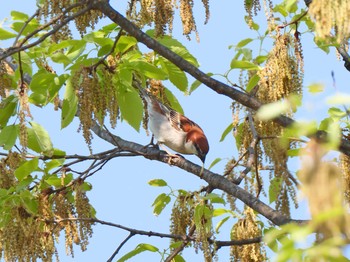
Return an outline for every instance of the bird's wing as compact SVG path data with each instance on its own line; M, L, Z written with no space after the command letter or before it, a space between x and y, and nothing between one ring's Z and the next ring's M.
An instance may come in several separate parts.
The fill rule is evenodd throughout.
M174 128L179 131L189 132L193 127L197 127L200 129L201 129L197 124L181 114L176 111L171 109L169 113L171 123Z

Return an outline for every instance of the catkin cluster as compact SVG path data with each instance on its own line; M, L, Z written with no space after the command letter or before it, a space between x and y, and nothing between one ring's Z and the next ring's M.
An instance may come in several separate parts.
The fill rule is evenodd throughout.
M130 2L129 9L127 13L129 19L133 20L138 26L142 27L146 25L155 24L155 32L156 36L160 36L165 34L167 30L171 33L173 26L174 10L178 8L180 9L180 15L183 28L183 34L188 37L193 32L195 32L198 40L198 34L197 30L194 16L193 12L194 0L179 0L179 4L177 0L132 0ZM208 21L210 13L209 12L209 0L202 0L205 10L206 22Z
M233 227L231 233L231 240L240 240L251 239L257 237L261 237L262 233L257 220L256 221L256 216L254 212L251 208L247 207L244 212L244 218L240 219ZM265 252L261 243L253 243L255 244L241 245L235 245L231 246L231 255L233 261L266 261L266 256Z
M93 1L66 0L44 0L42 4L40 11L40 16L46 20L48 19L52 19L56 17L60 17L60 22L65 23L66 18L80 12L81 12L81 15L78 15L74 20L77 29L81 35L84 35L89 27L93 29L97 23L103 16L101 12L97 10L89 8L88 7ZM54 42L71 38L71 32L67 24L66 24L52 36Z
M315 27L316 35L321 38L326 39L331 39L334 35L337 42L342 43L349 39L350 35L350 29L348 19L350 11L350 0L335 0L331 1L325 0L318 0L310 2L308 14L315 20Z

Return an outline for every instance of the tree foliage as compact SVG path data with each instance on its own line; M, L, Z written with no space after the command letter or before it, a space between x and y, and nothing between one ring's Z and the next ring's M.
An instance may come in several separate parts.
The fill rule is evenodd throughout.
M204 261L219 259L217 253L220 248L230 247L231 261L262 261L267 259L268 253L276 252L278 261L297 260L309 260L346 261L342 248L348 244L350 223L348 209L350 191L349 172L350 157L348 96L336 95L330 98L329 116L319 122L297 122L292 117L303 105L304 79L304 58L301 40L304 35L314 35L314 46L326 52L334 48L344 61L345 70L350 68L347 47L350 36L348 15L350 7L350 1L244 0L246 15L243 25L256 34L256 38L241 39L235 46L229 70L221 75L223 81L216 80L212 74L201 71L197 60L186 47L171 35L174 20L179 14L184 34L190 39L192 32L199 39L193 7L199 3L192 0L155 0L143 1L131 0L124 16L105 0L81 1L51 1L41 0L34 15L12 10L9 24L0 27L0 40L10 44L0 51L0 144L2 148L0 167L0 256L7 261L52 261L57 254L58 238L63 233L67 255L74 255L74 244L86 251L95 224L102 224L128 231L130 235L119 245L109 262L118 254L120 261L125 261L144 252L160 253L160 261L185 261L182 251L187 248L201 251ZM165 152L153 147L147 147L114 135L118 122L124 122L139 132L142 126L147 131L148 114L137 91L138 84L146 87L164 103L183 113L182 107L171 90L175 88L187 95L194 92L202 83L231 102L232 121L222 133L221 143L231 134L235 139L237 147L220 175L209 170L216 164L224 161L218 152L213 153L218 156L203 173L201 167L183 158L172 159ZM163 178L149 181L150 186L162 188L152 205L154 215L160 215L165 208L170 210L171 232L151 232L130 228L99 219L86 193L93 190L88 178L103 170L105 164L118 158L140 156L177 167L203 179L208 185L193 191L171 188ZM79 128L90 150L91 155L68 154L55 146L39 119L34 119L30 111L35 107L60 110L62 129L68 127L74 119L79 119ZM119 253L124 244L135 235L170 238L169 248L164 252L150 243L141 243L131 252ZM293 218L293 211L298 208L297 192L302 192L308 200L311 220ZM112 149L104 152L94 152L93 134L109 143ZM230 239L221 240L219 232L224 224L231 224ZM209 0L203 0L205 23L210 19ZM300 248L299 244L315 232L308 248ZM296 168L290 163L293 157L300 157L300 168L294 173ZM323 92L322 85L311 85L309 92ZM239 78L232 80L229 73L239 71ZM266 25L257 18L262 12L265 16ZM328 160L329 152L338 152L333 160ZM190 85L188 76L196 80Z

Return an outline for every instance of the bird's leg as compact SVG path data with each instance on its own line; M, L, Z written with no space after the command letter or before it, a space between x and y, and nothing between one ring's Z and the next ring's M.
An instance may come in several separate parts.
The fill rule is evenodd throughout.
M172 159L182 157L182 156L175 154L171 153L166 149L162 143L158 142L159 147L167 153L169 157L168 162L169 165L171 165L171 163Z
M159 149L159 147L158 142L156 145L154 142L154 135L152 134L151 140L146 146L145 144L144 148L151 147L153 147Z

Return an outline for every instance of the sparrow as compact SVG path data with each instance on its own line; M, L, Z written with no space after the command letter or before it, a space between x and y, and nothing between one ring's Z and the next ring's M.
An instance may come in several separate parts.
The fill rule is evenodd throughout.
M149 118L149 127L154 137L157 141L157 144L165 150L169 155L174 156L174 155L168 152L162 145L164 145L180 154L193 154L199 157L204 164L209 148L208 141L201 127L194 122L183 115L160 102L156 97L151 94L145 89L138 85L137 85L141 95L146 102Z

